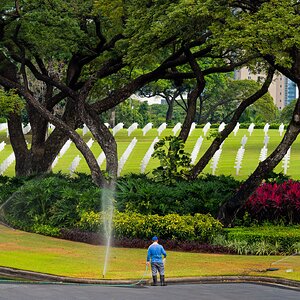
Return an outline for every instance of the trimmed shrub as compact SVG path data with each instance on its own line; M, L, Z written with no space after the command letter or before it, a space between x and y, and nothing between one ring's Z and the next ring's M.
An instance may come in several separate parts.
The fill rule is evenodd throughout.
M219 236L219 242L215 240L215 244L218 244L223 246L232 247L239 252L243 252L240 254L247 254L245 251L238 251L239 243L243 243L245 249L247 247L248 254L262 255L278 254L283 253L287 254L294 253L297 248L296 246L300 239L300 227L298 226L291 227L273 226L261 226L259 227L251 227L247 228L243 227L235 228L225 229L226 234L224 239L225 243L221 241Z
M53 227L49 225L42 225L36 224L32 226L32 231L38 234L40 234L48 236L56 237L60 237L61 233L60 229L55 227Z
M180 216L176 214L169 214L164 216L154 215L144 215L136 213L128 213L116 212L113 217L114 237L118 239L127 238L150 239L153 235L157 235L162 239L168 240L187 241L193 241L206 242L210 241L212 237L222 232L222 224L209 215L196 214L195 216ZM103 228L104 218L102 213L86 212L82 216L77 225L78 229L85 231L98 231L103 232Z

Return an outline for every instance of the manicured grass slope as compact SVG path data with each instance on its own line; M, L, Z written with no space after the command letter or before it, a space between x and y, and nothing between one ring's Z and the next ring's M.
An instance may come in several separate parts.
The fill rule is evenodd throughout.
M223 174L227 175L231 174L238 179L243 180L254 171L258 164L260 151L263 146L264 138L264 133L263 129L255 129L250 137L248 129L240 129L235 137L232 133L224 144L218 167L215 174L218 175ZM144 137L141 129L134 130L129 138L126 128L117 133L115 137L118 144L118 153L119 159L133 138L136 137L138 141L127 161L122 171L121 175L132 172L136 173L140 172L140 164L151 143L158 134L156 129L151 129ZM300 179L300 138L298 138L292 146L290 166L288 170L288 174L295 179ZM61 170L67 174L72 161L76 155L82 156L76 148L73 142L70 148L58 162L54 169L54 173ZM245 148L245 152L241 170L237 177L234 166L237 151L241 145L241 139L245 134L248 138ZM281 138L277 129L267 131L270 138L268 146L268 153L270 154L280 142ZM185 150L191 153L198 138L203 135L202 129L195 129L187 140L186 146ZM13 151L6 136L6 131L0 131L0 142L5 140L7 144L4 150L0 152L0 163ZM198 155L198 159L209 146L212 140L204 137L204 140ZM87 165L83 158L82 158L76 172L90 172ZM149 172L159 164L157 160L151 159L145 172ZM91 149L97 158L102 151L95 141ZM14 176L14 163L7 170L4 175ZM161 137L173 135L172 129L168 128L162 132ZM206 173L212 173L211 164L208 164L204 171ZM275 169L276 173L283 171L282 162ZM86 142L91 138L91 134L86 134L84 138ZM28 134L27 139L29 143L31 138ZM105 161L101 167L105 168Z
M11 267L40 272L66 276L101 279L102 275L105 248L101 246L96 246L80 243L71 242L10 229L0 225L0 266ZM248 256L226 255L174 252L166 249L168 254L166 266L166 277L210 276L221 275L242 275L265 276L273 276L296 280L300 280L300 256L295 256L288 258L273 266L280 268L279 271L271 272L260 272L270 267L272 263L283 258L278 256ZM145 269L145 263L146 249L111 248L110 264L105 279L139 279L143 276ZM285 271L293 268L293 272L287 272ZM146 278L150 278L150 272L148 272Z

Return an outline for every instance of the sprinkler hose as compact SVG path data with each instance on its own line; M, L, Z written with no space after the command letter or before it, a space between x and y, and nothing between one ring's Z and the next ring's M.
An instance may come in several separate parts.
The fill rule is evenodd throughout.
M59 285L78 286L99 285L103 286L120 287L133 287L142 286L144 281L143 281L148 271L148 265L146 265L146 268L144 272L142 277L136 282L134 282L130 284L106 284L96 283L98 284L92 283L82 283L62 282L41 281L29 281L23 280L25 281L20 280L6 279L1 279L0 277L0 284L22 284L43 285Z

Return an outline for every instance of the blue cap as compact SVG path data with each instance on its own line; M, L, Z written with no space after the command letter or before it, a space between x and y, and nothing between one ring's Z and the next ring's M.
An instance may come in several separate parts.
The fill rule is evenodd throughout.
M155 235L152 239L152 241L157 241L158 239L157 235L156 237Z

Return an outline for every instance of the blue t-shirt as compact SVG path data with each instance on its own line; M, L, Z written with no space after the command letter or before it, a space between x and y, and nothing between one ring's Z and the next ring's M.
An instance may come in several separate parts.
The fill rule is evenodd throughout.
M162 256L166 257L167 256L166 252L163 247L161 245L157 243L154 243L149 246L147 254L147 262L149 262L151 260L152 263L162 263Z

